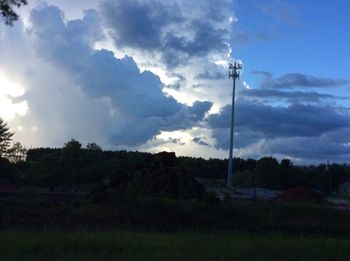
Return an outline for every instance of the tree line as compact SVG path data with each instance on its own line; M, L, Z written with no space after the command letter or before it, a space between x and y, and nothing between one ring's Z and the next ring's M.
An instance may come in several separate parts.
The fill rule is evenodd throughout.
M73 139L69 141L61 148L36 148L26 151L18 142L11 146L12 134L4 121L0 118L0 179L7 179L21 186L47 187L53 191L63 187L78 188L85 186L95 187L104 186L112 188L122 195L141 195L146 194L160 196L164 195L176 198L193 198L203 196L204 190L203 186L199 184L196 180L226 179L227 171L227 159L208 159L189 157L178 157L172 152L163 152L154 154L145 152L125 151L104 151L97 143L90 143L84 148L80 142ZM338 188L340 184L350 180L350 165L333 163L328 166L324 164L305 166L296 166L288 158L279 161L272 157L264 157L260 159L246 159L234 158L235 185L239 187L257 187L284 190L292 187L303 186L315 188L327 193Z

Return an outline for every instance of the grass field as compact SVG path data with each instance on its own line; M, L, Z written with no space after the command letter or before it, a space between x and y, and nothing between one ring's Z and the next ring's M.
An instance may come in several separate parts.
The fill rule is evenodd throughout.
M0 260L18 260L22 261L31 260L72 260L77 261L82 260L86 261L91 260L182 260L252 260L256 261L263 260L309 260L350 260L350 240L343 238L332 238L324 236L289 236L281 234L255 234L238 232L226 233L191 232L173 233L146 233L124 232L53 232L17 232L13 231L0 234Z
M204 202L146 198L132 200L128 199L106 199L101 202L86 201L80 202L64 199L44 201L40 198L32 198L28 196L25 201L15 200L0 202L0 230L10 231L17 230L58 230L62 229L79 231L92 230L119 230L157 232L179 232L194 229L201 231L234 231L262 233L267 232L274 232L297 235L304 234L343 236L350 236L350 211L346 211L334 209L324 204L286 204L278 202L247 201L220 202L213 204L208 204Z

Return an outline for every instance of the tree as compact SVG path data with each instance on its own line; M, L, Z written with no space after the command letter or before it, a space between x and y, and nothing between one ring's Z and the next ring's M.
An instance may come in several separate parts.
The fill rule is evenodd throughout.
M5 123L1 117L0 119L0 158L6 156L6 155L9 151L10 144L12 139L12 137L14 134L15 133L10 132L9 127L8 128L6 121Z
M82 144L78 141L74 139L71 139L71 140L66 143L65 142L64 150L69 151L80 151L82 147Z
M14 6L18 8L22 6L27 4L27 0L0 0L0 11L4 21L6 25L13 25L13 22L18 20L19 16L14 10Z
M86 147L87 150L96 151L102 151L102 149L98 144L94 143L88 143Z
M280 168L283 170L289 169L293 166L293 162L288 159L284 159L281 161Z
M26 157L27 149L19 142L15 142L12 146L12 147L8 149L7 157L10 161L15 163L19 162L24 161Z
M257 161L256 167L256 171L257 175L256 177L257 185L265 188L276 189L278 185L279 181L278 169L279 165L278 161L275 158L271 157L263 157Z

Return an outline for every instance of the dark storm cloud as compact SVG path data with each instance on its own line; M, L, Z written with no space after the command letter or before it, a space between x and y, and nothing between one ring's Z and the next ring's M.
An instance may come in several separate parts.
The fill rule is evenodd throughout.
M203 141L201 137L195 137L191 140L194 142L200 145L205 146L211 146L209 144L204 141Z
M298 159L305 163L327 159L341 162L348 161L350 154L350 139L349 135L350 127L350 114L348 109L325 106L318 106L294 104L287 107L277 107L265 105L258 102L240 100L237 104L237 108L235 132L235 148L245 150L248 156L275 155L286 156ZM231 111L230 106L225 106L219 114L211 115L208 119L209 124L212 129L212 135L215 140L215 148L228 149L229 141L229 119ZM254 143L259 145L254 147Z
M337 100L349 98L311 91L294 90L295 87L306 87L310 88L331 87L341 86L347 84L348 80L322 78L301 74L288 74L275 78L271 73L263 71L252 71L263 78L259 89L244 89L240 91L236 104L234 146L241 157L259 157L263 155L274 155L278 157L290 157L305 163L329 159L336 161L348 161L350 150L348 134L350 129L350 109L325 103L325 100ZM214 146L219 149L229 149L231 106L227 105L221 109L220 113L210 115L206 120L215 141Z
M270 73L262 71L253 71L253 73L263 76L261 84L261 88L284 88L307 87L316 87L314 88L323 87L333 87L342 86L348 84L350 80L340 79L334 79L319 77L312 76L299 73L291 73L283 75L277 78L273 77Z
M212 127L212 137L214 138L215 142L214 144L215 148L220 149L227 150L229 149L230 139L229 141L230 135L229 128L218 128ZM237 146L237 144L234 145Z
M350 126L350 111L348 108L338 107L322 104L316 105L293 103L287 106L274 106L265 104L257 100L248 100L240 98L236 101L235 138L235 148L249 150L249 147L256 143L260 144L258 148L251 150L249 155L255 154L279 155L308 160L322 160L329 159L341 161L347 161L350 154L350 140L349 136ZM215 140L215 147L223 149L228 149L231 106L226 106L217 114L210 115L207 120L209 126L212 130L212 135Z
M236 143L237 147L243 147L253 143L261 139L269 139L303 137L316 138L326 134L341 130L350 126L350 117L349 110L323 105L307 105L295 103L285 107L280 107L264 104L258 101L251 101L240 99L236 103L236 109L235 129L237 133ZM210 115L207 120L209 125L213 130L213 136L216 140L216 147L226 149L228 148L228 138L231 110L231 106L226 106L217 114Z
M263 134L258 132L249 131L239 132L238 133L235 131L234 143L234 147L240 149L240 148L244 148L258 141L259 140L264 138ZM212 131L212 137L214 138L215 142L215 147L219 149L221 149L228 150L229 148L230 129L228 128L213 128Z
M349 127L345 127L337 130L333 132L329 132L324 135L324 138L328 141L345 144L350 144L350 137L349 132L350 134L350 129Z
M324 94L316 92L289 91L283 91L272 89L243 89L240 94L246 97L252 97L264 99L269 100L284 99L289 102L320 102L321 100L328 99L348 99L345 97L341 97L328 94Z
M181 142L181 139L168 138L166 141L166 143L168 143L177 144L182 146L186 144L183 142Z
M329 160L341 162L348 162L350 155L350 149L348 143L350 142L349 138L344 138L341 142L330 139L328 133L324 134L319 137L295 137L273 138L265 139L262 133L246 132L236 133L234 142L237 149L242 149L249 151L246 155L249 157L261 157L261 155L279 155L282 157L289 157L298 159L303 163L317 162ZM229 128L225 129L213 129L213 137L216 142L215 147L223 149L229 149ZM331 132L334 136L341 134L342 130L336 130ZM254 143L259 143L259 146L250 149L249 146L254 146ZM347 133L349 133L350 129L347 129Z
M213 51L222 52L229 49L230 30L219 25L224 21L228 21L232 7L230 3L226 1L222 1L214 2L210 0L205 0L189 3L183 0L165 2L158 0L133 0L129 1L117 0L101 1L100 9L106 25L109 29L111 35L115 42L117 48L132 48L161 55L161 60L171 67L186 63L189 58L204 56ZM202 13L196 16L200 12Z
M243 99L236 100L237 111L235 122L239 131L246 131L246 130L263 133L265 137L291 137L296 136L313 137L318 136L326 132L345 127L350 126L350 118L349 111L340 109L326 105L308 105L295 103L284 107L280 106L275 106L264 104L258 101L251 101ZM219 114L211 115L208 119L210 126L214 128L225 128L229 127L230 120L231 106L228 105L223 108Z
M172 39L172 42L166 41L166 47L170 42L170 46L175 49L177 49L191 56L203 56L207 55L210 51L214 50L218 51L227 50L228 48L227 38L223 38L230 33L225 29L212 28L214 27L209 21L196 20L191 22L191 27L194 31L194 39L189 41L188 39L182 38L177 38L172 35L168 37Z
M118 45L138 48L149 49L159 48L162 43L162 28L168 25L172 22L177 21L181 18L177 6L174 5L170 6L160 2L152 1L145 2L141 1L105 1L101 3L101 10L106 20L107 25L113 30L113 34L114 39Z
M318 161L323 160L323 161L330 160L334 161L345 162L349 160L350 154L350 150L349 145L343 143L339 143L327 140L324 136L311 138L299 137L284 139L279 139L271 140L267 141L266 146L267 152L273 154L287 155L291 157L300 158L304 159L305 161L310 160Z
M213 105L212 102L207 101L199 102L201 101L197 101L191 106L193 107L189 107L189 110L190 114L195 115L195 117L202 118L204 117L205 113L207 113Z
M97 40L103 39L96 12L92 10L86 11L83 19L64 22L62 11L55 7L49 6L44 8L34 10L31 15L32 31L35 37L36 52L45 60L49 61L68 73L81 87L83 91L93 99L102 99L107 100L111 107L111 119L113 127L110 131L110 137L114 143L133 146L140 145L160 133L161 130L173 130L190 128L202 120L205 114L213 105L209 102L195 102L192 107L178 103L174 98L166 96L162 91L163 86L158 76L148 71L141 72L134 60L127 56L122 59L117 59L112 52L105 50L95 50L90 46ZM88 115L81 115L87 118Z

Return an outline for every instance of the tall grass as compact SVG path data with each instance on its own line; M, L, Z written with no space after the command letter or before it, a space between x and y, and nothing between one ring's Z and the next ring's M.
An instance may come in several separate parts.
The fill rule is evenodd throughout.
M82 260L86 261L91 260L170 260L252 260L256 261L265 260L282 260L286 261L305 260L316 260L320 261L327 260L350 260L350 240L346 239L317 236L288 236L281 234L271 234L231 233L209 233L191 232L169 234L161 233L102 232L75 232L71 233L55 232L30 232L8 232L0 235L0 260L18 261L34 260L38 261L43 260L71 260L77 261Z
M284 204L276 202L247 202L243 201L219 203L212 205L194 201L190 202L150 198L133 200L125 199L115 199L111 201L95 202L82 202L75 204L61 200L47 205L35 200L28 202L9 202L0 204L1 209L0 216L0 228L8 230L17 229L72 229L76 230L87 229L114 229L127 228L136 231L153 231L158 232L181 231L189 229L195 229L201 231L243 231L264 233L272 231L293 234L317 234L350 236L350 211L336 210L324 205Z

